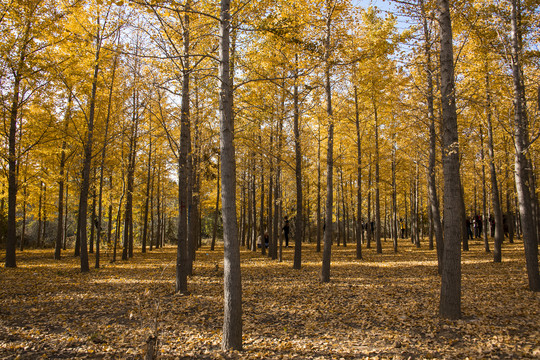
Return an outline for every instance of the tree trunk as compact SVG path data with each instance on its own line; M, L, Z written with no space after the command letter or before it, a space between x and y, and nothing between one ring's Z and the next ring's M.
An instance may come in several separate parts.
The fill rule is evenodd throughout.
M531 189L534 191L534 185L531 181L530 170L531 172L530 161L528 154L529 143L528 134L528 123L526 115L525 93L523 83L521 78L522 74L521 63L520 64L521 48L520 39L521 35L518 20L520 9L520 0L512 0L511 24L512 28L512 66L514 93L514 104L515 108L514 125L515 165L515 180L518 199L526 262L527 271L529 283L529 289L536 292L540 291L540 276L538 264L538 242L536 228L533 216L533 209Z
M485 165L484 141L483 128L483 124L481 124L480 129L481 151L482 173L482 231L482 235L484 239L484 244L485 252L487 253L491 252L488 239L488 226L490 225L488 221L487 202L486 176Z
M112 195L111 195L109 199L108 216L107 238L107 243L109 247L112 242L111 238L112 232L113 217L112 213L113 209L112 202ZM113 184L113 180L112 171L109 180L110 184L109 182L110 189L112 194Z
M321 240L322 236L321 215L321 186L322 188L321 181L321 141L320 126L318 126L318 137L317 160L317 228L316 251L317 253L321 252Z
M269 242L268 255L270 257L272 257L272 240L274 235L273 222L273 196L274 186L273 181L274 177L273 158L272 154L269 159L270 164L269 169L269 178L268 201L268 221L267 225ZM270 144L270 149L273 149L273 128L271 129Z
M63 250L65 251L67 247L67 237L68 219L69 211L68 213L69 195L69 188L68 183L69 175L70 174L66 173L66 184L65 205L65 217L63 233L64 233L63 238Z
M437 251L438 269L439 274L442 274L442 266L444 246L443 239L443 233L440 215L440 207L437 193L436 172L436 136L435 125L434 102L433 75L431 56L432 52L431 47L431 39L427 19L427 15L425 12L424 0L420 0L424 35L425 41L426 70L427 82L427 99L429 124L429 134L430 142L428 168L428 192L430 207L431 220L435 237L436 247Z
M393 135L392 158L392 211L393 215L392 222L392 227L393 247L394 253L398 253L398 236L397 231L398 233L397 224L397 195L396 172L396 151L397 145L395 141L396 135L394 131Z
M278 258L278 238L279 240L279 250L281 254L281 233L282 233L280 225L281 214L280 212L282 200L280 196L281 192L280 186L281 176L281 165L282 155L281 155L283 140L283 125L284 109L285 95L282 94L281 104L282 110L282 114L279 116L277 128L277 149L276 170L274 194L274 228L272 244L273 247L272 256L273 261Z
M25 172L23 184L23 190L22 221L21 237L20 244L20 251L23 251L25 239L26 231L26 225L27 197L27 188L28 188L27 184L28 162L28 154L27 156L27 160L25 164Z
M220 29L220 44L219 48L220 58L219 68L220 88L220 145L222 164L222 197L224 240L224 316L222 350L242 350L242 296L240 258L240 252L237 234L236 207L236 177L234 139L234 129L232 108L233 94L229 64L230 0L221 0Z
M302 181L302 158L300 132L298 81L298 53L295 57L294 84L293 95L294 110L293 118L295 153L295 167L296 189L296 200L295 245L293 269L301 269L301 259L302 241L303 235L302 231L303 223L303 204Z
M444 187L444 245L443 266L439 312L443 318L456 319L461 318L461 258L460 243L462 230L461 207L462 201L459 168L459 148L455 96L451 21L448 0L438 0L440 29L441 96L442 115L443 165Z
M488 136L488 152L491 181L491 186L492 204L495 220L494 254L493 252L494 262L501 262L502 258L502 243L504 238L503 217L500 202L500 198L498 185L495 165L494 146L491 106L491 99L489 77L488 69L486 69L486 113Z
M332 17L330 13L330 0L326 0L326 7L327 12L326 27L325 50L325 88L327 104L328 128L327 167L327 191L325 221L324 244L322 264L321 275L321 282L326 283L330 281L330 272L331 252L333 229L333 148L334 124L331 95L332 95L330 67L330 53L331 27Z
M152 159L152 134L151 119L149 119L150 128L149 129L150 136L149 139L149 150L148 155L147 174L147 178L145 196L143 223L142 246L141 253L146 253L147 242L148 232L149 232L148 225L148 221L150 201L150 194L152 179L152 173L151 169Z
M356 259L362 259L362 247L361 249L363 231L362 228L362 200L361 163L362 165L361 159L362 153L360 128L359 113L358 94L357 87L355 84L354 89L355 111L356 136L357 138L357 198L356 231Z
M380 202L380 165L379 142L379 131L378 116L376 102L375 98L373 98L374 118L375 125L374 129L375 133L375 205L375 232L376 250L377 254L382 254L381 231L381 225Z
M264 159L261 153L260 164L260 172L261 170L260 177L260 208L259 219L260 223L259 228L259 235L261 238L261 254L266 256L266 247L265 234L267 233L264 226L264 208L265 204L264 173ZM262 143L262 139L260 135L259 142ZM262 128L261 131L262 133Z
M372 210L372 159L371 152L369 157L368 178L368 195L367 212L366 235L367 235L366 248L371 249L371 242L373 233L372 232L372 216L371 218Z
M95 185L92 189L92 202L91 211L90 236L90 240L89 253L94 253L95 228L96 214L96 190ZM97 178L96 177L96 169L94 166L93 179Z
M14 79L13 92L13 96L11 104L9 133L8 142L8 208L7 231L6 237L7 241L6 248L5 267L16 268L16 227L17 187L17 156L16 145L17 121L20 104L20 87L23 76L22 74L26 57L32 23L31 19L27 19L27 23Z
M42 181L40 181L39 195L38 204L38 226L36 236L36 246L37 248L41 248L42 244L42 213L43 205L42 207L43 199L43 187L44 185Z
M257 233L257 201L256 190L257 186L256 181L256 166L255 153L252 153L252 175L251 173L252 181L251 195L252 197L252 212L253 216L252 221L253 226L252 231L252 240L250 244L252 251L256 251Z
M61 252L63 241L63 220L64 212L63 214L64 206L64 177L66 157L66 152L67 144L66 139L70 120L71 122L72 100L72 94L71 89L68 89L68 100L66 112L64 120L64 138L62 142L61 150L59 178L58 201L58 216L54 258L57 260L61 260Z
M84 145L84 154L83 161L82 180L79 203L79 215L78 213L80 240L80 256L81 272L88 272L89 268L87 242L87 222L88 200L90 185L90 176L92 157L94 122L96 97L99 67L99 63L101 44L102 40L99 29L99 18L98 21L98 28L96 36L96 46L95 61L90 102L90 106L87 127L86 141Z
M414 203L415 214L414 218L415 222L415 241L414 241L416 248L420 248L420 238L421 226L419 217L420 217L419 194L419 160L416 161L415 172L414 195L415 205Z
M211 246L211 251L214 251L215 247L216 239L217 235L218 219L219 209L220 187L220 158L218 154L216 185L216 201L214 214L213 227L213 232Z
M124 246L122 256L122 260L127 260L133 256L133 235L132 231L133 223L133 201L134 181L136 157L137 153L136 149L137 145L139 114L138 104L139 104L137 89L133 89L133 108L132 121L130 133L130 144L128 157L127 178L126 199L124 221L124 229L123 240Z
M189 149L190 137L189 133L190 121L190 92L189 83L190 79L189 64L189 13L185 11L184 15L183 34L184 46L182 78L181 125L178 165L178 197L179 209L177 255L176 264L176 280L175 291L184 294L188 294L187 283L189 255L188 219L189 203L188 182L190 177L189 170ZM188 8L190 2L186 1L186 8Z

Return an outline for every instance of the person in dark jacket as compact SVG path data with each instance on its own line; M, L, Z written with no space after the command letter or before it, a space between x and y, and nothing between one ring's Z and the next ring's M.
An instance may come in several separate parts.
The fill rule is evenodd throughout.
M289 221L287 216L285 216L284 219L284 225L282 229L284 234L286 247L288 247L289 240L289 236L290 230Z

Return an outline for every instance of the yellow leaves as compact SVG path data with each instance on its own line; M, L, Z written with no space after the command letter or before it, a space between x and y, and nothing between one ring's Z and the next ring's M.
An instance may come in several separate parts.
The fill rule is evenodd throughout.
M329 284L319 284L317 276L321 260L313 245L303 245L303 267L299 272L291 269L293 249L284 249L284 262L278 263L251 251L242 251L244 331L244 352L222 353L220 348L223 313L223 283L215 274L215 264L222 264L222 248L212 252L206 247L198 254L193 276L189 280L190 296L173 297L175 247L145 254L135 253L135 258L127 262L117 262L83 277L76 270L76 259L70 256L57 263L50 257L51 250L26 250L21 254L19 269L3 270L0 279L0 357L40 358L40 356L78 358L90 355L96 358L142 357L146 337L153 332L157 323L162 358L263 359L292 358L302 359L405 358L533 358L539 356L538 329L540 314L538 299L524 290L522 271L522 244L507 245L505 251L506 261L496 266L487 261L481 244L472 244L471 251L463 255L463 306L466 317L458 321L441 320L436 316L440 281L436 271L436 252L413 248L407 240L400 244L401 253L376 255L373 249L364 251L364 261L354 260L354 246L334 248L332 267L333 281ZM156 300L160 300L157 313Z

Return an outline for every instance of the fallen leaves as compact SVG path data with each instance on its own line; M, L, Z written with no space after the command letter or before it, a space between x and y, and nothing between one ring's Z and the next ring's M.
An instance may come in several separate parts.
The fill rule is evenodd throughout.
M161 359L353 359L360 358L397 359L420 358L538 358L540 354L540 297L524 288L526 283L522 244L507 245L504 250L504 261L500 264L491 263L481 244L471 244L471 251L463 254L463 319L456 321L441 320L437 315L440 281L437 274L435 252L417 250L404 242L399 254L376 255L373 250L364 250L364 260L354 261L354 247L334 248L331 284L321 284L318 279L320 256L312 245L304 245L302 270L292 270L293 249L284 249L284 263L278 263L251 251L242 251L244 352L223 353L220 349L223 315L222 252L203 248L189 280L190 296L180 296L173 293L175 248L171 247L145 254L137 254L128 262L118 262L86 274L80 274L75 259L66 255L60 263L51 259L50 250L29 250L21 254L19 269L1 269L0 280L0 359L66 358L111 359L138 359L142 357L146 339L157 330Z

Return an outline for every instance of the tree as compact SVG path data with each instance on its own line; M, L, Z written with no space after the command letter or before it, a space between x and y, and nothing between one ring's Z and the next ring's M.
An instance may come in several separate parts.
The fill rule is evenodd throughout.
M221 0L219 57L220 103L220 136L222 199L224 242L224 314L222 350L242 350L242 293L239 244L237 236L236 203L236 177L234 140L234 129L232 109L233 94L231 84L229 42L230 30L230 0Z
M440 31L441 96L442 120L441 132L443 145L442 152L444 184L444 247L439 311L442 318L457 319L461 317L461 257L460 246L462 223L460 208L462 204L460 174L459 149L455 95L452 31L452 26L448 0L438 0Z
M519 20L520 16L521 0L511 0L511 64L513 79L514 101L514 131L515 159L515 180L521 220L528 278L529 282L529 289L536 292L540 291L540 274L538 264L538 236L533 215L533 208L532 199L535 189L528 150L530 145L528 135L528 124L526 111L524 86L522 76L521 54L522 50L521 41L521 32Z

